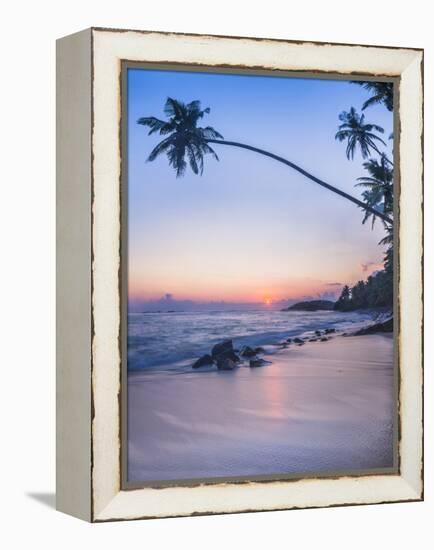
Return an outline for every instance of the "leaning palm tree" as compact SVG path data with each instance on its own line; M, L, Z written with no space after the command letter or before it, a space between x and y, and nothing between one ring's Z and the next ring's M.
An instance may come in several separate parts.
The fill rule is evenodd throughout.
M382 143L385 147L386 143L374 132L384 133L384 129L378 125L366 123L364 115L359 115L354 107L351 107L349 111L344 111L338 116L341 123L334 138L341 142L347 140L346 156L349 160L354 158L355 151L359 146L362 157L365 159L370 156L370 150L372 149L378 154L385 157L390 166L394 164L377 148L377 142Z
M352 81L353 84L356 84L361 86L368 91L372 93L371 97L370 97L363 103L362 110L365 110L367 107L378 104L384 104L389 111L393 111L393 82L384 82L362 81Z
M237 147L258 153L278 161L292 168L314 182L345 198L365 210L391 224L392 220L388 216L339 189L323 181L287 159L258 148L238 142L224 140L223 136L212 127L201 127L197 124L204 116L210 112L209 108L201 109L201 102L197 100L187 104L169 97L165 103L164 111L169 120L164 121L155 117L143 117L138 119L138 124L150 127L149 134L158 133L165 138L151 151L147 161L153 161L160 155L164 153L168 156L169 163L175 170L177 177L183 176L187 167L187 159L193 172L198 175L203 173L204 156L208 154L219 160L217 155L209 143Z

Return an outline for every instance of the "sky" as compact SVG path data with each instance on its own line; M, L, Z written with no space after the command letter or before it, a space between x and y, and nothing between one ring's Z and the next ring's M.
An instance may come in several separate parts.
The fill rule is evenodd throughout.
M253 152L228 146L214 145L220 162L207 155L203 175L196 176L189 167L184 177L177 178L165 155L152 162L146 162L149 153L162 138L137 123L138 118L145 116L164 118L163 107L168 96L187 102L198 99L211 110L200 124L213 126L225 139L249 144L285 157L327 182L359 198L362 190L354 186L357 178L365 174L359 152L351 162L345 156L345 144L335 140L339 113L353 106L359 110L370 93L349 81L334 80L136 69L128 69L128 293L130 310L138 310L155 305L183 303L185 307L214 302L229 304L278 304L310 298L334 298L345 284L352 284L381 268L384 251L378 243L385 233L378 221L372 231L370 222L362 225L363 212L351 202L317 185L283 164ZM383 127L389 155L392 143L387 138L393 129L393 114L380 105L365 110L366 119Z

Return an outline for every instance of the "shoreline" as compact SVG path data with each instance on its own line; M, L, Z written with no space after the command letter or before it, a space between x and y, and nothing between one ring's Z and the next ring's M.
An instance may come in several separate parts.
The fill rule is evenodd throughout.
M377 311L370 321L350 332L338 331L333 325L326 328L318 328L302 332L298 336L288 335L279 342L270 342L258 347L244 346L240 349L234 348L232 339L227 339L213 346L210 353L199 357L192 365L193 369L205 370L205 367L215 367L219 370L234 370L240 366L245 366L246 360L250 368L263 367L273 363L270 357L282 350L295 346L300 347L310 343L323 343L340 336L347 338L353 336L357 337L381 333L393 335L393 314L389 311ZM363 311L363 313L374 313L373 311Z
M395 384L392 334L378 334L363 336L336 337L320 345L315 342L283 349L272 356L272 364L264 368L250 368L243 365L231 372L212 370L205 373L191 367L179 376L167 376L166 372L154 371L153 375L137 372L128 377L128 411L129 477L131 481L202 478L249 475L312 474L335 471L346 472L393 467L396 417L395 404Z
M250 325L254 330L226 330L226 325L235 322L231 316L226 320L219 316L215 319L211 313L205 313L196 318L195 322L200 338L191 339L189 335L174 342L177 347L172 347L172 338L168 339L159 346L154 345L150 360L141 359L146 357L145 347L138 355L135 350L132 357L128 356L128 374L162 371L169 373L190 370L195 364L198 371L205 372L218 369L215 361L210 357L215 346L231 339L233 350L237 356L230 355L236 362L235 368L237 364L250 358L273 360L273 356L282 349L292 346L305 344L313 340L323 341L343 335L347 336L365 329L390 318L392 312L381 310L360 310L353 314L329 312L296 312L292 314L270 311L272 317L264 316L264 326L255 321ZM246 348L261 348L263 352L245 359L240 353ZM165 321L161 326L161 330L167 334L167 326ZM208 329L214 325L219 331ZM249 322L247 319L245 327L249 327ZM252 313L254 318L259 313ZM189 348L189 338L191 342L191 348ZM181 321L176 319L178 326ZM239 323L245 323L242 318ZM169 319L174 319L171 314Z

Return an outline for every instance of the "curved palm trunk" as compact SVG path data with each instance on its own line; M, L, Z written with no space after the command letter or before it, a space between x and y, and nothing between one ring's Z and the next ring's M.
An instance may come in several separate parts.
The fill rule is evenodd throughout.
M387 222L392 224L393 220L389 217L364 203L356 198L337 188L321 180L297 165L289 161L282 157L258 148L237 142L213 139L206 139L207 142L216 144L233 146L249 150L271 158L280 162L290 167L316 183L345 198L365 210Z

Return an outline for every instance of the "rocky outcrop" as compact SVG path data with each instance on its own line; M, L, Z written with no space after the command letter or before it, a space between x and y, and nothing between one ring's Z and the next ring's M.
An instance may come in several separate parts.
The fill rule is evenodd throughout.
M213 359L210 354L205 354L196 361L192 366L192 368L196 369L204 366L211 365L214 363Z
M220 370L234 370L237 366L235 362L231 359L227 357L219 357L217 360L217 368Z
M217 362L223 359L229 359L236 363L240 361L239 356L235 353L232 340L227 340L213 346L211 353L213 360Z
M393 317L383 322L376 323L367 327L365 327L353 333L354 336L366 335L380 333L393 333Z
M236 352L239 351L234 349L232 340L228 339L214 345L211 351L211 354L206 354L200 357L192 366L192 368L197 369L209 365L216 365L218 370L234 370L242 360ZM249 346L244 346L241 350L240 354L243 358L250 359L250 366L261 366L268 363L268 362L256 356L265 352L264 348L260 347L253 348Z
M315 300L309 301L299 302L293 305L283 309L280 311L289 311L293 310L302 311L329 311L333 310L334 306L334 302L326 300Z
M252 368L261 367L267 365L268 363L268 362L261 358L254 358L256 359L251 359L249 363L251 369Z
M232 340L225 340L225 341L218 343L214 345L211 351L211 354L213 358L217 358L219 356L223 356L228 353L234 352Z
M248 358L256 356L257 353L256 350L255 350L248 346L246 346L242 349L241 354L242 357L246 357Z

